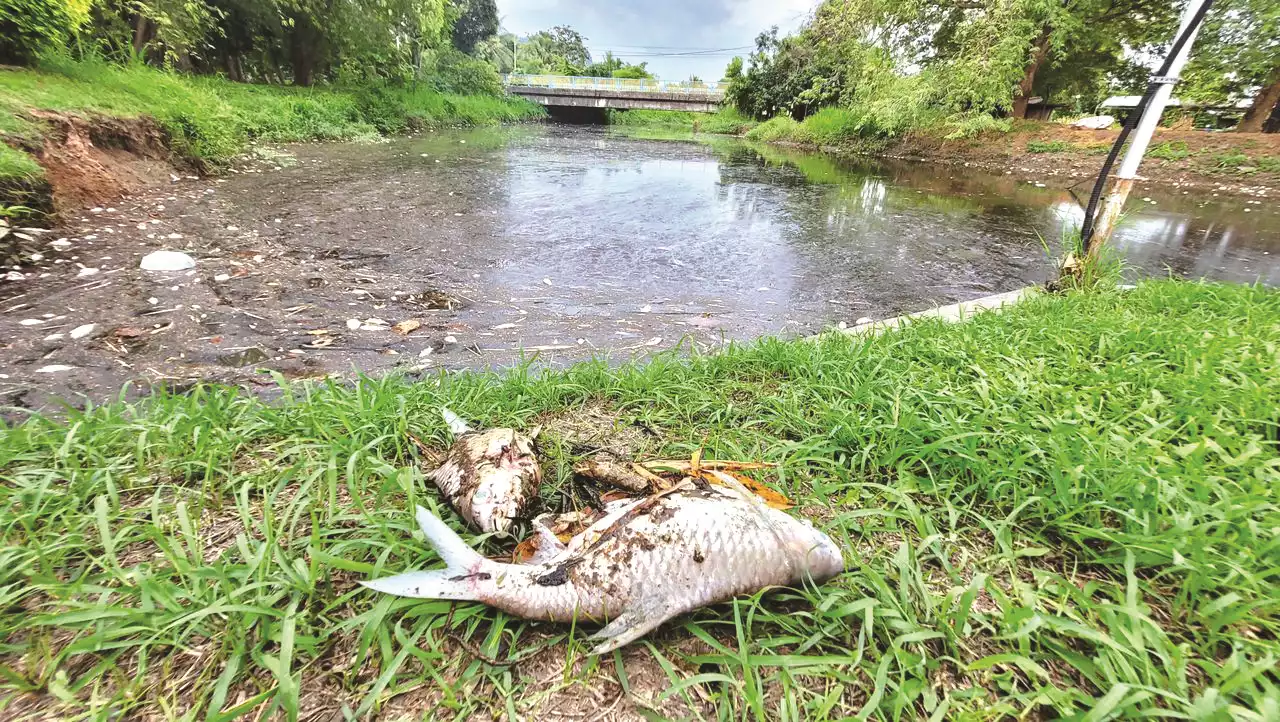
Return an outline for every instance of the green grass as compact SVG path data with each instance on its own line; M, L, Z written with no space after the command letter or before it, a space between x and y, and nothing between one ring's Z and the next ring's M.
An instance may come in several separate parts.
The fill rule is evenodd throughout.
M726 107L715 113L699 113L675 111L631 110L622 111L612 110L607 111L608 125L626 129L637 129L672 132L679 131L689 134L698 133L729 135L741 135L757 125L756 121L746 118L730 107Z
M1072 148L1071 144L1064 141L1052 141L1028 140L1026 147L1027 152L1035 154L1046 153L1055 153L1066 152Z
M745 137L749 140L759 142L804 142L801 132L801 124L788 116L778 116L760 124L747 133Z
M539 117L545 113L540 107L524 101L490 96L463 96L440 93L425 87L380 87L353 89L312 89L232 83L218 78L184 76L141 66L124 67L100 62L77 62L55 57L47 59L38 70L0 70L0 107L15 111L0 126L0 134L32 133L32 124L13 114L28 109L133 117L146 114L158 119L170 135L176 151L193 160L216 167L237 154L251 141L349 140L399 132L412 127L447 125L482 125Z
M34 158L25 152L0 142L0 182L6 181L26 183L36 182L43 178L43 169Z
M1148 149L1147 156L1154 158L1177 161L1187 158L1191 153L1186 142L1182 141L1166 141Z
M587 364L554 373L469 374L409 383L396 377L344 386L294 386L270 405L221 387L39 418L0 431L0 628L0 676L7 720L40 708L51 718L227 719L237 714L312 718L318 709L435 718L537 718L548 706L591 715L631 691L657 718L916 719L1111 718L1271 719L1280 705L1280 448L1280 294L1260 288L1162 281L1130 291L1044 296L956 327L930 321L875 338L763 343L708 357L661 357L646 366ZM571 497L572 446L556 435L556 420L589 406L628 428L652 429L656 454L681 457L706 444L706 457L778 461L774 483L846 548L849 571L824 587L759 595L686 616L619 655L583 660L575 629L520 621L478 605L394 599L362 591L355 580L437 563L413 530L412 505L439 506L411 455L410 431L439 446L446 437L434 409L442 403L487 426L544 424L545 501L555 509Z

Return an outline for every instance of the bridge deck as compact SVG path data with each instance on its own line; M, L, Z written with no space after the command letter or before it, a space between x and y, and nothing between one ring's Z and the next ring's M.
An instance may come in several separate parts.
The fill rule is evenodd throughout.
M548 106L588 108L678 110L682 111L715 112L723 101L725 83L682 82L678 83L655 80L574 77L570 76L542 76L514 75L504 77L504 85L508 93Z

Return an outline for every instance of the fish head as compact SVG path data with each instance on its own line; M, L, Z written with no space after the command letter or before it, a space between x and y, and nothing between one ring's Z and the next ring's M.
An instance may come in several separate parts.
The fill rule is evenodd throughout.
M842 551L830 536L817 529L807 520L802 520L802 542L804 546L803 566L810 577L819 582L834 578L845 570Z

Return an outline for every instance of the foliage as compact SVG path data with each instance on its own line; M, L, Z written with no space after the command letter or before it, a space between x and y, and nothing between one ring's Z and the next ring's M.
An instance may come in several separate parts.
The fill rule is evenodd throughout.
M592 61L585 44L585 38L578 32L566 26L557 26L547 30L541 31L530 36L520 47L517 62L518 71L522 73L547 73L565 75L581 75Z
M1249 98L1280 68L1280 3L1275 0L1218 0L1207 17L1198 39L1191 60L1182 75L1184 79L1177 92L1182 97L1207 103L1225 105Z
M4 696L26 695L53 719L115 709L130 717L287 717L346 706L352 718L396 715L395 693L414 689L414 716L461 718L536 717L545 706L549 676L589 699L616 694L619 677L645 701L663 693L663 715L721 719L1145 719L1264 719L1280 697L1280 592L1274 582L1280 486L1275 400L1280 394L1280 294L1263 288L1161 281L1130 290L1044 295L955 326L927 320L890 334L735 346L713 356L663 356L642 364L590 363L555 372L465 373L412 382L396 378L287 386L269 403L232 388L208 387L40 417L0 429L0 524L4 529ZM439 449L449 438L436 410L443 404L486 427L544 425L545 502L552 511L565 506L577 450L554 432L555 421L607 416L603 429L645 427L660 457L755 458L780 465L765 477L845 549L849 572L823 586L765 592L685 616L611 659L582 663L584 629L520 620L478 604L392 599L356 587L356 580L439 564L411 520L415 503L446 513L414 457L410 434ZM475 538L488 555L510 549L503 540ZM659 669L657 681L627 673Z
M800 132L801 124L788 116L778 116L758 125L746 134L746 139L759 142L798 141L801 136Z
M472 54L480 42L497 35L499 27L498 11L494 0L456 0L462 5L463 10L458 18L454 21L452 29L452 39L453 47L466 54Z
M79 3L73 4L65 0L0 0L0 64L24 64L32 61L43 50L64 45L74 33L84 17Z
M581 75L591 77L604 77L642 79L655 77L647 69L647 63L643 62L635 65L630 64L615 56L609 50L603 61L590 63L582 70Z
M443 92L458 94L473 94L497 96L503 93L501 81L493 65L478 58L474 58L455 50L445 50L436 55L434 67L429 74L432 86Z
M304 89L235 83L215 78L196 78L136 65L123 67L101 62L80 62L50 57L40 71L0 72L0 104L58 111L96 112L124 116L147 114L157 118L170 134L176 152L200 163L219 165L240 152L253 140L282 141L369 138L381 132L394 132L411 123L417 125L482 124L542 116L544 111L532 103L495 96L464 97L425 86L362 86L358 89Z
M988 133L1009 133L1012 128L1012 121L1006 118L997 118L985 113L969 113L957 115L947 119L945 126L950 132L943 137L947 140L970 139Z
M825 0L796 35L780 38L775 29L758 36L754 54L726 69L731 81L729 99L741 112L761 119L786 113L799 121L828 107L840 107L852 112L850 124L867 138L890 138L915 129L936 127L957 138L1004 127L990 119L1023 114L1032 95L1070 104L1082 111L1106 95L1112 77L1132 71L1131 49L1165 39L1175 11L1157 0L1083 0L1072 4L1054 0L975 0L958 3L948 0Z

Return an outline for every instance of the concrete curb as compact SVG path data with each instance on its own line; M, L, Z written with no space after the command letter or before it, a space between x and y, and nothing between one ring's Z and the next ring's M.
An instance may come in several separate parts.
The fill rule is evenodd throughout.
M950 323L962 322L981 312L993 311L998 312L1006 306L1015 304L1041 290L1037 285L1017 290L930 309L915 313L879 321L868 322L844 329L833 329L808 337L809 340L819 339L829 334L838 334L854 336L869 336L900 328L915 320L937 318Z

